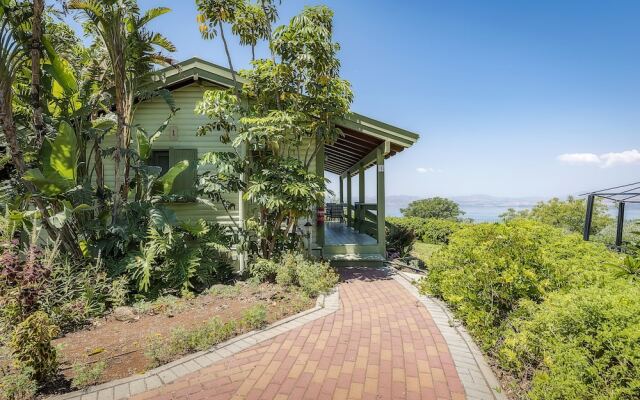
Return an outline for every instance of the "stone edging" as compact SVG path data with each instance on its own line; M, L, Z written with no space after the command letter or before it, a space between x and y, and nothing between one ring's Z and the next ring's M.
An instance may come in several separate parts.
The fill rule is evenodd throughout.
M402 272L390 270L390 274L397 282L415 296L428 310L444 338L454 361L455 366L466 394L468 400L506 400L498 380L484 358L483 354L462 325L453 323L454 318L445 303L432 297L421 295L416 287L411 283L413 279Z
M142 374L107 382L103 384L49 398L53 400L113 400L126 399L132 396L167 384L183 376L211 365L216 362L283 333L330 314L336 311L340 308L339 290L335 289L332 293L326 296L319 296L315 307L276 322L261 330L246 333L219 344L207 350L191 354Z

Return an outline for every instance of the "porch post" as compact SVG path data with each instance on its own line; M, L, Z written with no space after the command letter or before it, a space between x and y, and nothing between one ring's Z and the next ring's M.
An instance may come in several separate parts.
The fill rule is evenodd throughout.
M364 169L363 165L360 165L359 168L359 176L358 174L359 180L359 202L364 204L365 200L365 184L364 180L365 178Z
M378 147L376 156L377 162L377 198L376 196L377 204L377 234L378 246L384 256L386 252L386 243L385 220L385 188L384 165L384 157L383 148Z
M346 174L347 186L347 224L348 226L352 226L352 200L351 179L351 175L349 171L348 170Z
M343 178L341 175L339 178L339 203L344 203L343 186Z
M323 143L316 156L315 165L316 163L316 175L324 177L325 161L325 146ZM325 223L320 224L320 225L316 223L316 238L315 242L320 248L324 247L325 239ZM322 207L326 207L326 202L324 199L323 202ZM309 249L310 254L312 249ZM325 211L326 214L326 208Z
M364 215L365 211L361 204L365 202L365 191L364 172L364 168L361 163L358 168L359 190L358 195L358 199L360 206L356 208L355 221L355 228L360 232L362 232L364 220Z

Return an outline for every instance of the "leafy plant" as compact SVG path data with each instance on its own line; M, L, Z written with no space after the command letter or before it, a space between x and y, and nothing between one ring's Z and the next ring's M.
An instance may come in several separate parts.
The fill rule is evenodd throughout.
M518 376L532 375L527 398L539 400L566 398L579 399L634 399L640 396L640 290L635 283L619 281L602 286L591 286L570 291L553 293L542 303L525 302L518 314L509 324L504 341L498 353L503 365Z
M58 362L55 348L51 345L51 341L56 338L60 331L58 327L52 323L51 319L43 311L37 311L28 317L22 322L17 325L11 336L9 346L12 351L12 357L18 369L29 368L32 373L32 378L38 382L43 383L52 377L57 373Z
M328 262L314 262L308 260L298 265L296 270L297 274L297 278L301 289L308 297L315 297L321 294L329 292L338 282L339 277Z
M295 230L299 218L309 214L311 210L324 202L327 181L309 167L324 144L334 142L342 133L334 122L347 114L352 98L350 84L339 77L338 44L332 41L332 13L327 7L308 7L286 25L272 30L270 25L275 19L275 10L271 1L261 2L262 10L242 0L219 1L198 0L199 22L202 35L208 39L220 37L225 47L234 84L230 91L213 90L205 92L203 99L196 107L196 113L208 118L209 122L199 128L198 133L220 132L222 142L231 144L237 151L221 153L209 153L202 156L200 162L212 168L201 176L199 195L209 201L222 204L227 211L230 205L222 199L222 193L242 191L245 199L257 205L256 222L246 227L236 226L237 235L244 236L243 249L264 258L271 258L294 248L300 239ZM259 37L268 38L273 55L272 59L260 59L253 61L251 70L240 71L244 81L241 87L233 70L232 60L224 33L224 23L229 23L243 42L254 46ZM237 150L243 146L253 150L249 155ZM249 20L259 23L252 26Z
M503 323L524 299L540 303L549 292L569 287L578 287L611 279L611 270L605 265L620 261L619 255L607 250L601 245L583 241L578 235L567 235L561 230L536 222L524 220L516 220L507 224L484 224L470 225L452 234L449 245L431 257L429 277L420 281L422 291L438 295L449 303L471 332L475 334L485 348L491 348L496 342Z
M411 229L403 225L388 223L386 230L387 230L386 237L386 247L388 252L396 252L397 256L404 257L412 251L416 238L415 232Z
M72 366L73 372L74 373L72 381L73 387L80 389L95 385L99 382L107 366L106 361L100 361L95 363L81 364L76 364Z
M249 265L249 274L253 280L260 283L265 282L275 282L278 272L278 266L275 261L259 258Z
M3 371L0 380L0 399L5 400L30 400L34 398L38 390L38 386L37 382L33 380L34 372L31 368L25 367L16 372L17 371Z
M251 307L244 311L242 317L241 322L243 326L250 330L259 329L265 326L267 322L267 311L264 305L260 304Z

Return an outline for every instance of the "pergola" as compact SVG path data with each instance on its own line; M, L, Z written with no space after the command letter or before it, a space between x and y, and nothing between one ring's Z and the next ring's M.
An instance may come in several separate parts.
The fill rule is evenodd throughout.
M615 245L618 248L622 246L625 208L625 204L630 203L640 203L640 181L628 184L599 190L582 194L582 196L587 196L587 200L586 215L583 234L584 240L588 241L590 237L590 231L592 222L593 210L596 197L606 199L617 203L618 209Z

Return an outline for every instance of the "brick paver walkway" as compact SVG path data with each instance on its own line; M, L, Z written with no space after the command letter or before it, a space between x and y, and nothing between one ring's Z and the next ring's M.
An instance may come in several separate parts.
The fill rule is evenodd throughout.
M338 399L342 398L385 399L465 399L464 391L445 340L425 307L403 287L380 270L353 269L343 271L344 282L339 285L342 306L337 312L282 334L196 372L184 376L165 386L139 395L136 399L190 399L194 400L243 398L252 399Z

